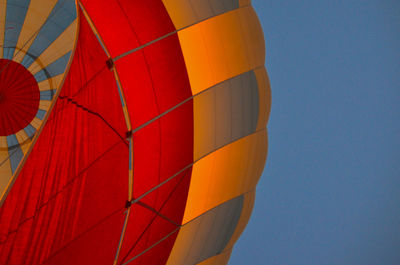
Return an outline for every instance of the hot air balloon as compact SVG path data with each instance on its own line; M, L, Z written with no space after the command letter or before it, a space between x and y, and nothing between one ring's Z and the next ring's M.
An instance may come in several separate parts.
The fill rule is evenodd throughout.
M269 81L264 67L265 45L258 18L249 0L0 0L0 264L79 264L206 265L227 264L232 248L246 225L252 211L256 185L264 167L267 151L267 122L270 106Z

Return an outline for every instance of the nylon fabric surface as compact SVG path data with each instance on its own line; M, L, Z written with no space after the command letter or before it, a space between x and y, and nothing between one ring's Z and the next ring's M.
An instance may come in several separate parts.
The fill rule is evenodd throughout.
M235 242L245 227L253 206L254 190L265 162L267 145L266 125L270 106L269 84L264 67L264 43L258 21L249 1L230 0L218 1L178 0L79 0L76 6L72 0L48 0L46 7L40 8L38 0L7 0L6 9L17 10L21 17L9 16L16 26L11 32L6 26L0 28L5 34L4 42L11 47L4 48L4 54L31 74L39 91L38 109L21 132L0 137L0 157L6 162L0 165L0 173L9 175L10 181L0 209L0 264L97 264L166 265L226 264ZM1 153L14 143L17 149L12 152ZM28 139L29 145L21 145L22 139ZM49 18L44 20L38 13L46 14ZM33 35L25 28L31 24Z
M128 151L127 142L120 137L125 133L122 110L114 77L104 64L107 58L87 23L81 18L79 41L70 71L58 100L38 140L0 211L0 230L1 238L0 263L5 264L59 264L59 259L69 263L76 258L81 262L88 258L95 264L113 260L124 218L123 211L127 193ZM81 254L71 255L62 249L73 249ZM96 253L102 241L104 249L100 254ZM99 229L106 233L92 233ZM94 241L97 244L87 244Z
M0 27L1 40L0 58L3 62L0 69L0 74L7 73L7 77L2 78L2 90L14 91L3 96L0 105L7 108L7 111L2 111L3 116L7 113L7 118L3 117L1 122L3 132L0 136L0 206L12 186L35 142L44 122L48 116L48 110L53 106L53 97L59 91L61 83L67 70L75 41L77 27L76 8L73 0L51 0L47 1L37 0L2 0L0 6L1 20ZM7 84L6 80L11 78L10 70L15 69L16 65L19 69L18 81L13 81L13 85ZM27 87L35 87L36 95L32 94ZM34 103L39 96L39 102Z

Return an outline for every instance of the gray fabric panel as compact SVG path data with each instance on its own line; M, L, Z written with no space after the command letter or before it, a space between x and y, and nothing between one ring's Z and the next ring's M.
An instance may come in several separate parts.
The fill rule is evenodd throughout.
M9 152L9 157L11 164L12 174L14 174L23 157L23 153L20 147L17 139L15 135L14 134L12 135L7 136L7 141Z
M13 56L18 40L20 33L21 32L26 15L30 2L30 0L7 0L6 16L4 38L4 43L0 44L4 46L3 58L12 60Z
M25 133L29 136L28 137L32 139L36 131L36 130L33 126L29 124L29 125L24 128Z
M187 224L182 229L187 231L189 233L196 231L195 235L192 241L192 245L188 249L186 256L182 265L193 265L205 260L222 252L228 243L232 236L239 221L243 206L244 200L244 196L242 195L222 204Z
M202 20L228 12L235 9L239 8L239 0L191 0L191 5L195 14L196 14L198 20Z
M259 106L258 83L254 71L250 71L235 77L216 86L195 97L195 103L202 106L202 112L197 114L207 118L209 123L205 129L209 131L201 140L201 146L198 147L199 151L195 160L207 154L212 151L241 138L256 131L259 113ZM201 126L205 126L203 123Z
M232 97L232 140L238 139L255 131L257 126L259 106L258 85L255 73L252 71L246 73L231 81Z

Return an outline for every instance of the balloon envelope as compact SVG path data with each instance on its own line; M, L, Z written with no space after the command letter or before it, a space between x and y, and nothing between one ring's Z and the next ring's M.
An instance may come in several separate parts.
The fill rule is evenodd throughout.
M0 2L0 133L0 264L135 264L202 265L227 264L234 244L247 224L254 202L255 188L264 166L267 153L267 134L266 127L270 106L269 81L264 67L265 47L262 31L256 14L249 1L157 0L9 0Z

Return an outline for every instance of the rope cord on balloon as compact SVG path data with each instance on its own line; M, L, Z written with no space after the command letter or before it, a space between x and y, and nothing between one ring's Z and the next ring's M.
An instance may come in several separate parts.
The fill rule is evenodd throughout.
M126 103L126 98L122 86L118 72L111 57L111 55L104 41L91 18L82 3L78 0L76 0L92 30L104 51L109 59L106 63L107 67L113 72L115 80L117 85L123 112L127 129L127 133L126 136L129 142L129 161L128 184L128 201L131 201L133 197L133 181L134 183L133 167L134 155L133 150L132 127L130 115ZM125 218L123 227L121 233L116 253L114 260L115 265L118 261L120 252L123 242L131 210L130 206L125 213Z
M90 16L87 12L85 8L82 3L78 0L77 2L82 11L83 15L85 16L86 20L88 23L100 44L109 59L106 63L107 66L113 73L117 83L118 89L119 94L125 117L126 127L127 125L127 131L130 131L132 127L129 113L126 107L126 99L120 80L118 73L115 67L114 66L114 62L108 49L104 41Z
M126 254L125 257L122 258L121 262L125 261L129 254L136 246L154 222L156 220L157 215L163 218L171 223L176 226L177 229L179 229L180 225L173 221L169 218L165 219L164 215L160 213L164 208L167 203L178 187L183 180L185 175L183 175L179 180L173 189L164 201L159 210L151 210L157 214L156 216L154 216L144 229L140 235L135 242L129 249ZM142 205L139 202L141 201L138 201L134 203L137 203L138 205ZM130 209L132 204L133 203L130 203L129 208Z
M107 121L106 121L104 117L97 112L93 111L82 105L78 103L69 97L63 96L60 95L59 98L61 100L66 100L72 104L86 112L98 117L99 118L117 135L119 136L124 144L128 146L128 144L123 136L121 136L115 128Z

